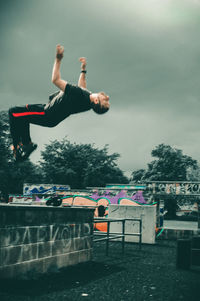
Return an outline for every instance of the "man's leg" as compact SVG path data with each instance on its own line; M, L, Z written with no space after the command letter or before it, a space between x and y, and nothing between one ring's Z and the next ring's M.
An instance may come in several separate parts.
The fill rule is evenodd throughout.
M22 119L21 118L17 118L14 116L17 112L18 113L23 110L24 107L14 107L10 109L9 110L9 114L10 132L12 137L13 143L14 148L18 148L17 147L21 142L21 135L22 131L24 128L24 123Z
M13 141L14 150L14 155L17 161L23 160L27 159L30 154L37 148L36 144L32 143L30 135L30 123L38 124L46 126L44 107L44 105L27 105L20 107L14 107L9 110L10 131Z

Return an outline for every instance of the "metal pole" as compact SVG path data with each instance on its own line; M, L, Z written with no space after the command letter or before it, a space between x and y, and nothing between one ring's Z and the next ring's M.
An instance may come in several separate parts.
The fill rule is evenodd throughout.
M110 221L108 221L107 224L107 233L106 248L106 256L108 256L109 245L109 241L110 229Z
M200 199L199 198L197 203L198 205L198 230L200 233Z
M125 240L125 219L123 219L122 222L122 236L123 234L122 239L122 254L124 254L124 250Z
M139 249L141 250L142 236L142 220L140 220L139 223L139 229L140 233L139 240Z

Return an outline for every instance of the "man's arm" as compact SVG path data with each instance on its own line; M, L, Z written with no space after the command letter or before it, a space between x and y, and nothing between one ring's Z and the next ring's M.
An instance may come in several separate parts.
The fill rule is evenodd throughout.
M78 82L78 86L82 88L86 88L87 84L86 83L86 58L82 57L78 60L81 62L81 71Z
M66 80L61 79L60 69L61 61L63 57L64 49L64 47L60 45L57 45L56 48L56 56L55 61L53 66L52 75L52 81L58 88L64 92L67 82L68 81L64 81Z

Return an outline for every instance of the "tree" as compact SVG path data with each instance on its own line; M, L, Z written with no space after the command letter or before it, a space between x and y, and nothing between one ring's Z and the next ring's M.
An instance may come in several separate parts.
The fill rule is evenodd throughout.
M191 176L191 170L193 173L198 170L197 160L192 159L191 157L183 154L182 150L177 149L172 147L168 145L160 144L153 149L151 153L152 157L157 158L151 162L147 166L147 170L142 169L134 171L132 174L132 181L141 181L145 182L152 181L187 181ZM177 202L177 196L165 196L165 207L167 210L170 217L176 216ZM196 173L197 177L199 174L197 171ZM194 180L194 175L193 179Z
M46 145L45 150L41 152L42 158L41 165L45 174L46 181L57 184L69 184L73 188L84 188L88 186L105 186L106 183L114 182L121 183L127 183L128 179L124 175L117 165L116 161L119 157L119 154L115 153L110 155L108 153L108 148L107 144L103 149L96 149L92 144L81 144L71 143L65 138L60 142L56 140L51 142L49 145Z
M145 178L146 170L144 169L138 169L140 170L133 171L131 175L132 179L131 177L131 181L133 181L135 183L143 182Z
M8 122L6 118L6 112L2 112L0 118L0 190L3 195L5 195L7 190L7 186L9 182L9 156L10 158L9 153L6 143L7 145L8 127Z
M42 181L42 173L39 167L34 164L28 160L24 162L19 163L15 164L10 146L11 144L11 139L10 135L8 117L8 113L2 110L0 113L0 189L1 193L5 196L9 194L17 193L18 194L23 192L23 182L29 182L33 183L37 182Z
M188 180L190 174L191 179L191 170L194 171L198 170L197 160L192 159L191 157L183 154L182 150L177 149L172 147L168 145L160 144L153 149L151 153L152 157L155 157L156 159L149 163L146 170L144 169L140 169L132 172L132 180L139 181L184 181ZM199 174L196 172L197 176Z
M24 183L43 183L43 177L41 168L35 164L33 164L30 160L26 160L26 161L18 163L18 164L11 162L10 161L9 168L9 182L7 185L7 191L11 194L22 194L23 192L23 187Z
M183 154L182 150L177 149L172 147L168 145L160 144L151 152L152 157L158 158L157 159L148 164L148 168L145 176L149 181L153 180L162 181L187 181L187 173L189 168L198 169L197 160L193 159L189 156Z

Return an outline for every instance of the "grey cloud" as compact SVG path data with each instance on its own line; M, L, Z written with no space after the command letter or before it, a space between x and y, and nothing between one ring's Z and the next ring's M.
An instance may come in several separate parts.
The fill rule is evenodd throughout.
M121 169L130 172L131 169L144 167L147 162L151 160L150 153L153 147L160 143L176 145L198 160L199 138L199 131L200 87L199 82L200 58L199 54L200 44L199 38L200 22L200 13L198 1L181 0L168 1L144 0L126 0L97 1L87 0L83 1L45 0L41 1L7 0L0 10L0 29L2 40L0 46L1 55L0 60L1 69L0 92L0 109L7 109L12 105L46 102L49 94L55 90L51 82L51 75L56 43L62 43L65 47L65 54L61 71L62 77L72 83L76 83L79 75L79 67L78 57L85 55L88 59L88 88L93 91L105 90L110 96L111 102L111 111L100 118L91 112L71 117L53 129L40 128L40 134L38 138L38 126L32 126L33 140L38 142L40 146L32 157L35 162L39 160L39 152L49 140L60 139L66 135L73 141L80 143L94 143L101 147L107 143L110 145L110 152L118 152L122 155L119 161Z

